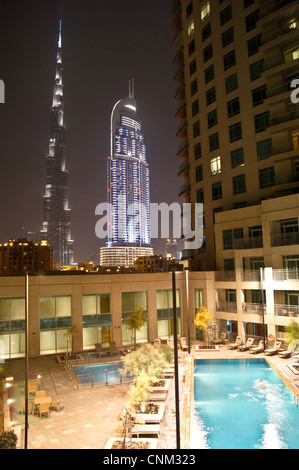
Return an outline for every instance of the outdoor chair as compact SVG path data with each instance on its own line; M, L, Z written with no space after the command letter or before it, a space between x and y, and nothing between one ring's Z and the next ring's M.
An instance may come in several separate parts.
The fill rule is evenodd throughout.
M277 341L276 340L274 347L275 348L266 349L265 351L265 355L269 355L270 356L277 354L278 354L279 350L281 347L281 342Z
M289 344L287 349L278 352L278 356L282 358L290 358L293 352L292 348L291 348L290 344Z
M54 399L51 404L51 408L53 409L57 409L57 411L61 411L62 405L62 400L61 396L59 397Z
M35 397L42 397L46 396L46 391L44 390L39 390L41 391L36 391L35 393Z
M254 340L254 338L248 338L247 342L246 343L246 344L238 346L238 348L237 349L241 351L246 351L250 350L253 346Z
M26 408L25 405L25 400L22 396L21 400L22 414L25 414L26 410L24 409ZM28 414L32 414L33 412L33 404L32 402L28 402Z
M264 344L263 340L260 340L259 345L255 347L252 347L249 352L251 353L249 354L255 354L260 353L264 351Z
M99 358L104 357L108 354L104 351L101 343L96 343L95 345L96 353L97 353Z
M234 350L235 349L236 349L241 345L243 341L241 336L237 336L236 341L234 343L230 343L227 345L228 349Z
M109 345L109 351L111 355L119 355L119 351L117 347L116 348L116 343L114 342L110 342Z
M180 340L180 346L183 351L189 350L188 349L188 342L186 338L187 337L181 337Z
M42 403L38 405L38 414L41 419L42 415L43 414L47 414L49 418L49 413L50 403Z
M167 346L168 346L172 348L174 348L174 342L172 338L167 338Z

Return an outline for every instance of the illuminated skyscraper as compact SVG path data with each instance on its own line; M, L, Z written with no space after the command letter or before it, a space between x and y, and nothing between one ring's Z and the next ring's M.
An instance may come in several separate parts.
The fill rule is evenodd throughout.
M107 163L107 201L113 209L109 215L110 233L107 246L100 249L100 264L107 266L114 266L133 265L135 258L140 255L149 255L153 253L150 243L150 209L149 168L146 159L146 151L143 135L141 131L141 123L136 113L136 101L134 97L134 82L130 83L129 97L118 101L113 108L111 116L111 148Z
M66 169L65 152L65 135L66 129L64 125L63 94L62 71L62 53L61 30L61 20L59 23L59 33L55 80L51 113L51 131L49 149L49 154L46 158L47 165L46 170L46 183L45 194L43 198L43 227L41 231L41 239L46 240L53 249L54 268L58 269L73 262L73 254L72 245L69 201L68 172Z

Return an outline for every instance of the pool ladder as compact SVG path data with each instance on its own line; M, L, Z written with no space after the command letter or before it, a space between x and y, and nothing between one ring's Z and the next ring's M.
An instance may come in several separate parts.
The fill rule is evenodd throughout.
M294 402L296 407L298 408L299 394L299 392L297 392L295 396L294 394Z

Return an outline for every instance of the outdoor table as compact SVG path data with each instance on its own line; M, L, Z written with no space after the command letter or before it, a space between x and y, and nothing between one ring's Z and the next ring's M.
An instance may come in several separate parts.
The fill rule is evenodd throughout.
M50 405L52 401L51 397L47 396L43 396L45 397L35 397L34 403L35 405L43 403L50 403Z

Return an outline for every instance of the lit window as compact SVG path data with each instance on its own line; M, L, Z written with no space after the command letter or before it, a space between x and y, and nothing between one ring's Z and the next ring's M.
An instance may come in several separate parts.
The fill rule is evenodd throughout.
M187 31L188 32L188 36L191 36L194 32L195 29L194 20L193 20L189 23Z
M219 155L218 157L211 159L210 164L211 171L211 175L215 175L216 174L221 173L221 159Z
M296 133L292 133L291 137L292 137L293 146L293 150L299 150L299 132L294 132Z
M201 9L201 21L204 21L207 16L209 16L210 12L210 2L207 2Z

